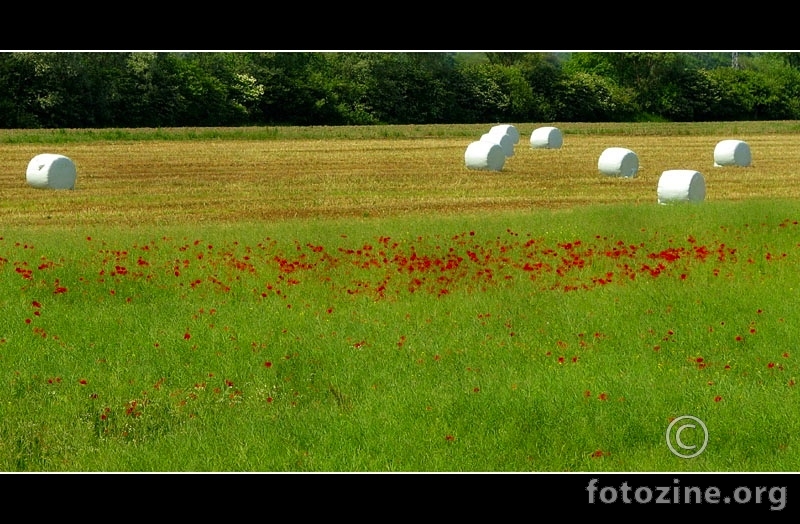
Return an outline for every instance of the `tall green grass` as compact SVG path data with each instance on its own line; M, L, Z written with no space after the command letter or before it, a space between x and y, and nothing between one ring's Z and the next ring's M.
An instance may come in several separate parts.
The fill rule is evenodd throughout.
M796 340L800 339L800 316L797 312L800 204L791 200L668 206L648 205L598 206L559 211L462 216L127 229L108 227L69 231L5 229L0 237L0 470L17 471L796 471L800 465ZM688 414L701 418L710 430L708 448L695 459L678 459L667 447L664 434L671 419ZM664 263L655 276L641 267ZM530 270L540 261L552 269ZM703 261L695 248L708 248Z

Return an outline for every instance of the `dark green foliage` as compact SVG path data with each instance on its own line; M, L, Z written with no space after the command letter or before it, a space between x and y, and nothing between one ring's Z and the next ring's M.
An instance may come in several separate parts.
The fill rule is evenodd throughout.
M587 121L592 122L615 121L626 121L633 120L636 114L636 107L633 90L621 88L612 82L606 77L593 73L578 72L570 75L566 75L557 87L555 111L559 116L559 121Z
M655 120L668 121L789 120L800 118L800 53L594 52L572 53L530 52L189 52L0 52L0 128L136 128L300 125L455 124L502 122L612 122Z

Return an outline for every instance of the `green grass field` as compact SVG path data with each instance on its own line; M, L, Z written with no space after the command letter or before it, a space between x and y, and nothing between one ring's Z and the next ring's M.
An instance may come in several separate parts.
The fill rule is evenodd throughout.
M724 135L727 124L767 150L748 168L707 169L709 196L705 203L658 205L651 194L658 171L653 165L674 165L666 135L649 126L614 124L611 136L588 124L565 136L564 153L536 172L568 170L570 163L583 165L605 136L612 146L626 137L657 158L643 157L644 172L628 188L589 169L576 169L575 199L554 206L533 199L508 206L501 175L466 173L463 163L449 168L463 182L474 175L484 193L443 186L431 212L407 191L438 175L441 159L470 140L462 129L425 130L444 146L427 152L430 138L416 137L417 129L364 129L370 136L338 137L358 150L362 140L386 142L366 149L364 164L381 172L387 183L359 186L346 162L324 162L325 153L297 153L309 182L325 177L325 184L295 196L304 209L297 217L280 200L249 214L233 172L244 168L218 151L233 147L239 156L245 131L215 131L238 134L236 140L162 134L119 144L136 131L56 132L45 144L90 164L78 190L70 193L25 188L18 165L40 147L30 132L9 132L0 183L11 195L0 207L0 471L795 471L800 467L796 340L800 339L799 315L800 203L793 193L795 152L785 146L798 138L789 123L720 124L722 132L710 124L670 129L680 144ZM205 165L194 203L206 199L194 221L183 198L196 189L189 181L175 186L157 180L174 180L193 158L181 144L216 140L218 164ZM701 454L689 460L672 454L665 437L670 422L686 414L700 418L708 428L707 446ZM301 130L256 130L247 142L278 141L283 148L320 139ZM506 172L526 195L526 179L538 184L523 143ZM149 183L138 187L100 171L105 147L118 174L127 163L120 151L130 147L131 172ZM414 168L399 166L390 146L400 133L405 140L421 140ZM358 213L326 212L327 206L359 188L361 200L373 203ZM290 185L276 174L261 174L259 194L285 191ZM703 438L697 431L684 430L681 442L698 450ZM594 203L592 191L619 196ZM104 198L130 208L104 206ZM116 220L126 212L138 220Z

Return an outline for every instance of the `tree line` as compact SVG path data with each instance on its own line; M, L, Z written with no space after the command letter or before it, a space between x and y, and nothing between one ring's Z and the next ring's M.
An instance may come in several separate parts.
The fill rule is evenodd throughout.
M221 126L423 124L512 122L697 121L777 120L800 119L800 53L584 52L580 53L345 52L0 52L0 128L103 128Z

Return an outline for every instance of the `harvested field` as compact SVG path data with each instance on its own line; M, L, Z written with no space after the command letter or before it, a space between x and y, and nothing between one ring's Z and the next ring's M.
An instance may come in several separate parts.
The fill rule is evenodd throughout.
M299 218L387 217L403 214L465 214L617 203L656 203L656 184L664 169L694 169L706 177L707 201L758 198L792 198L800 196L800 180L795 171L800 162L800 135L794 132L769 133L761 129L748 135L745 126L737 138L747 141L753 151L753 165L714 167L713 149L720 140L731 138L730 133L664 136L652 134L592 134L590 126L572 134L567 124L563 148L551 150L533 149L527 144L533 125L520 125L521 141L500 172L468 170L464 163L464 150L474 138L426 136L313 139L289 137L266 140L225 139L93 141L52 144L30 143L0 143L0 222L20 226L116 224L128 226L185 223L224 223L285 220ZM69 156L77 166L78 180L74 191L37 190L25 184L25 167L32 157L45 151ZM636 177L631 179L601 176L597 168L598 156L608 147L625 147L635 152L641 164Z

